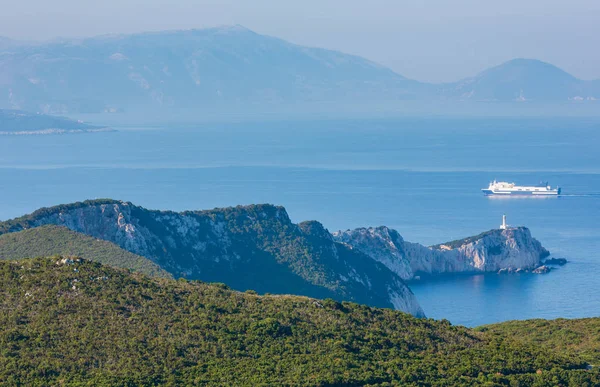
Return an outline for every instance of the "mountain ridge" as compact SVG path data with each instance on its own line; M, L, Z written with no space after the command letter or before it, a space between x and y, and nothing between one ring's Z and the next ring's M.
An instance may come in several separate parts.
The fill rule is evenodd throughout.
M397 231L383 227L331 233L318 221L292 222L283 206L263 204L180 212L149 210L131 203L110 199L99 199L39 209L31 214L0 223L0 235L47 225L63 226L76 232L111 242L123 249L149 259L175 276L212 282L222 282L238 290L252 289L260 293L299 294L313 297L355 301L374 306L391 307L420 316L424 315L414 295L403 281L423 274L466 273L503 270L529 270L537 267L548 253L526 228L495 230L448 244L438 249L404 241Z
M108 199L102 199L40 209L29 215L0 223L0 235L50 224L64 226L74 231L111 242L130 252L148 258L175 276L212 282L222 282L238 290L252 289L262 293L300 294L320 298L334 298L399 309L420 316L424 315L414 295L399 277L381 264L333 240L318 222L292 223L283 207L271 205L252 205L209 210L180 212L147 210L129 203Z
M332 51L295 45L276 38L260 35L246 29L210 29L113 36L49 43L42 46L24 46L22 51L0 54L0 66L5 69L0 86L7 91L8 100L0 101L0 106L7 104L31 110L62 112L76 111L109 112L150 106L179 107L215 106L244 103L282 103L295 101L350 100L355 92L373 97L384 93L389 81L395 85L390 95L397 95L403 83L415 83L365 59Z
M598 100L597 80L581 80L556 66L537 59L516 58L487 69L472 77L448 84L448 88L454 88L449 95L458 96L463 99L474 99L484 101L517 101L524 102L530 100L564 101L589 100Z
M382 65L361 57L327 49L302 46L274 37L262 35L240 26L113 35L76 39L66 39L38 44L19 44L0 53L0 107L14 108L51 113L108 113L154 109L227 109L242 110L251 107L256 110L301 104L329 103L331 109L347 104L368 102L400 104L404 101L442 101L446 100L562 102L600 99L600 81L586 81L574 78L559 82L549 77L540 77L538 73L546 67L541 61L523 60L509 61L469 78L445 84L432 84L409 79ZM509 82L493 73L519 63L528 69L518 79ZM552 66L552 74L559 74L561 70Z

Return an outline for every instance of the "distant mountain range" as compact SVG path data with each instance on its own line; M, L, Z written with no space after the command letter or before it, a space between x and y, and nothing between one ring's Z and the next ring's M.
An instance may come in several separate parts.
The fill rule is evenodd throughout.
M600 80L592 81L581 80L555 66L541 61L529 59L515 59L484 71L472 78L465 79L458 82L445 85L440 92L443 97L484 101L536 101L549 102L593 100L600 100Z
M350 103L413 100L422 101L445 100L561 102L600 99L600 81L586 81L578 79L552 65L535 60L517 59L485 71L471 78L448 84L429 84L408 79L385 67L359 57L324 49L303 47L272 37L261 35L239 26L198 30L176 31L97 37L79 40L65 40L31 44L0 38L0 108L22 109L50 113L93 113L165 108L208 110L215 107L225 107L309 103Z

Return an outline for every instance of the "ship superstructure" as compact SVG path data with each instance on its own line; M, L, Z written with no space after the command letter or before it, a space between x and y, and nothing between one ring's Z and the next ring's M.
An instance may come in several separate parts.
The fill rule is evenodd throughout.
M530 195L539 196L556 196L561 194L561 187L552 188L547 182L534 186L519 186L514 183L500 182L495 180L486 188L482 188L482 192L486 195L490 196L494 195L503 196L525 195L532 196Z

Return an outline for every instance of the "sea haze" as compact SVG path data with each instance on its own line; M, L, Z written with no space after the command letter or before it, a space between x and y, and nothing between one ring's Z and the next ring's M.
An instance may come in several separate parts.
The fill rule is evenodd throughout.
M409 241L433 244L472 235L498 226L505 212L511 225L524 225L557 257L566 257L570 263L548 274L454 276L410 284L428 316L470 326L513 319L599 316L600 312L600 288L596 285L600 274L600 151L600 119L594 118L391 118L387 119L278 121L243 123L221 123L157 127L116 127L120 132L57 136L0 138L0 178L2 182L1 220L19 216L43 206L103 197L127 200L149 208L183 210L268 202L286 206L293 221L317 219L332 231L363 226L387 225L398 230ZM492 179L507 180L525 184L545 181L562 186L565 196L558 198L485 198L479 190Z

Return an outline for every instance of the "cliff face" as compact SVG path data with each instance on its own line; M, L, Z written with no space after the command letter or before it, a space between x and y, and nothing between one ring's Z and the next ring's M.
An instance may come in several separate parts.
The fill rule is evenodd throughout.
M409 280L420 274L464 273L473 272L494 272L503 269L516 270L520 269L529 270L539 266L542 258L546 257L549 253L537 240L532 237L529 229L523 227L511 228L504 230L492 230L476 236L430 247L404 241L397 232L386 227L362 228L353 230L339 231L333 234L334 239L368 255L375 260L382 263L405 280Z
M50 224L64 226L72 230L114 243L126 250L148 258L176 276L212 282L222 282L238 290L252 289L259 292L299 294L314 297L353 301L374 306L391 307L421 317L423 313L415 297L399 276L381 263L371 259L363 253L335 241L330 233L318 222L292 223L283 207L268 205L257 205L182 213L148 210L130 203L110 200L99 200L41 209L28 216L0 223L0 234Z
M501 269L533 269L541 264L541 260L550 254L536 239L532 237L529 229L525 227L515 227L502 230L492 230L474 237L439 245L432 247L432 249L440 251L454 261L466 263L465 271L472 267L477 271L497 271Z

